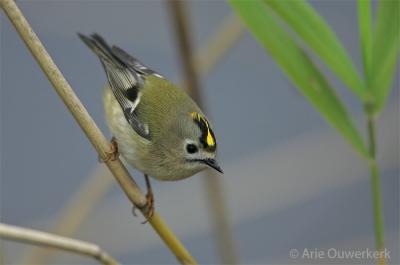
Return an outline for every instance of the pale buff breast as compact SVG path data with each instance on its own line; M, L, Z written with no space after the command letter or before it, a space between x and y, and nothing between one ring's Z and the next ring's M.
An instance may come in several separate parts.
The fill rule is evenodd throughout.
M146 171L142 167L140 162L143 156L145 156L149 142L145 139L140 136L133 130L131 126L127 121L125 117L119 104L115 98L111 90L107 86L104 90L103 97L105 111L106 121L110 130L112 134L116 139L118 144L118 148L120 153L127 162L131 164L136 168L144 172Z

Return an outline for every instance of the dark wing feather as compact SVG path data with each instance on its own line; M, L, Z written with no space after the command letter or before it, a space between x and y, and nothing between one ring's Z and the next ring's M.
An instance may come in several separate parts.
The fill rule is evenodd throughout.
M163 77L162 76L146 66L141 62L140 61L117 46L114 45L112 48L113 53L119 60L123 61L126 65L130 66L133 70L141 74L146 75L157 75L161 77Z
M146 73L139 70L140 62L136 64L134 63L135 59L119 48L117 53L113 46L112 50L101 36L97 34L93 34L89 37L78 33L79 36L85 43L100 59L105 70L110 87L115 97L120 105L127 120L136 133L150 141L150 132L146 124L143 124L140 120L135 110L140 101L140 91L143 87L144 81L142 75Z

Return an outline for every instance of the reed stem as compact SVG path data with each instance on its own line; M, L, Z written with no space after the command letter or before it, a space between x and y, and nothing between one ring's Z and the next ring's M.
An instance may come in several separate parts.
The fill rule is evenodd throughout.
M192 31L187 3L179 0L169 0L167 3L171 14L171 18L175 32L176 42L178 45L182 67L185 79L185 85L190 95L205 112L206 107L202 93L200 75L201 68L196 69L196 59L194 55L192 39L191 33ZM223 195L223 189L222 182L216 174L208 170L205 174L204 182L205 186L205 191L209 204L209 209L216 241L219 251L221 264L238 264L238 257L232 231L228 217L228 210ZM226 38L228 40L237 38L239 32L242 25L234 19L231 19L230 22L235 22L234 27L233 34L228 34Z
M369 162L369 166L371 177L371 186L372 198L374 221L375 239L376 249L381 253L384 249L384 226L382 204L381 190L380 175L378 165L376 159L376 151L377 147L376 142L376 132L375 119L369 110L372 108L370 106L366 106L368 139L370 159ZM385 265L385 260L381 254L377 263L380 265Z
M0 237L11 240L16 241L38 245L55 248L86 256L92 257L105 265L119 265L119 263L105 252L98 246L94 244L82 241L64 237L52 234L30 229L9 225L4 224L0 223Z
M120 159L112 160L106 160L109 149L109 142L101 132L60 71L25 18L22 13L13 0L0 0L0 5L8 17L47 77L50 82L67 107L98 153L112 173L115 178L130 201L136 206L141 209L144 216L147 216L146 207L142 207L146 204L146 198L140 189L132 178ZM194 259L158 214L154 212L154 215L148 220L150 224L175 256L183 264L197 264Z

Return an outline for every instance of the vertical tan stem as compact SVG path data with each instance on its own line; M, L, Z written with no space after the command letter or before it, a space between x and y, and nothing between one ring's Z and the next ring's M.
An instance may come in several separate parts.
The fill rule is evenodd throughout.
M203 110L205 109L203 98L201 93L200 82L195 66L195 60L193 50L192 39L190 35L190 22L188 16L188 10L185 6L185 2L177 0L169 0L168 4L171 14L172 21L174 26L179 51L181 55L182 66L185 78L185 84L191 97L196 101ZM213 223L218 245L221 255L221 264L236 264L238 259L236 253L232 234L227 216L227 211L223 196L221 181L219 177L209 171L207 171L205 179L205 189L211 211L211 216L213 219Z

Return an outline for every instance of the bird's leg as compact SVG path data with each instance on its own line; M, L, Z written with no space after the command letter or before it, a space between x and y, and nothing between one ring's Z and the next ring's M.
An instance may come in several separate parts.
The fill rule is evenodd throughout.
M154 213L154 198L150 181L149 176L146 174L144 174L145 179L146 183L147 192L146 195L146 201L147 199L146 206L147 215L146 217L148 221L153 215ZM145 222L147 222L146 220Z
M145 215L146 220L143 222L141 223L143 224L147 223L150 218L154 215L154 198L150 182L150 180L147 174L144 174L145 179L146 183L147 192L145 196L146 196L146 204L145 204L142 206L138 206L134 205L132 209L132 213L135 217L137 216L136 211L137 208L139 208Z
M99 156L99 161L102 162L107 162L111 160L112 161L116 160L119 155L118 148L118 144L115 137L112 137L111 141L110 142L110 147L109 151L106 152L106 158L104 159Z

